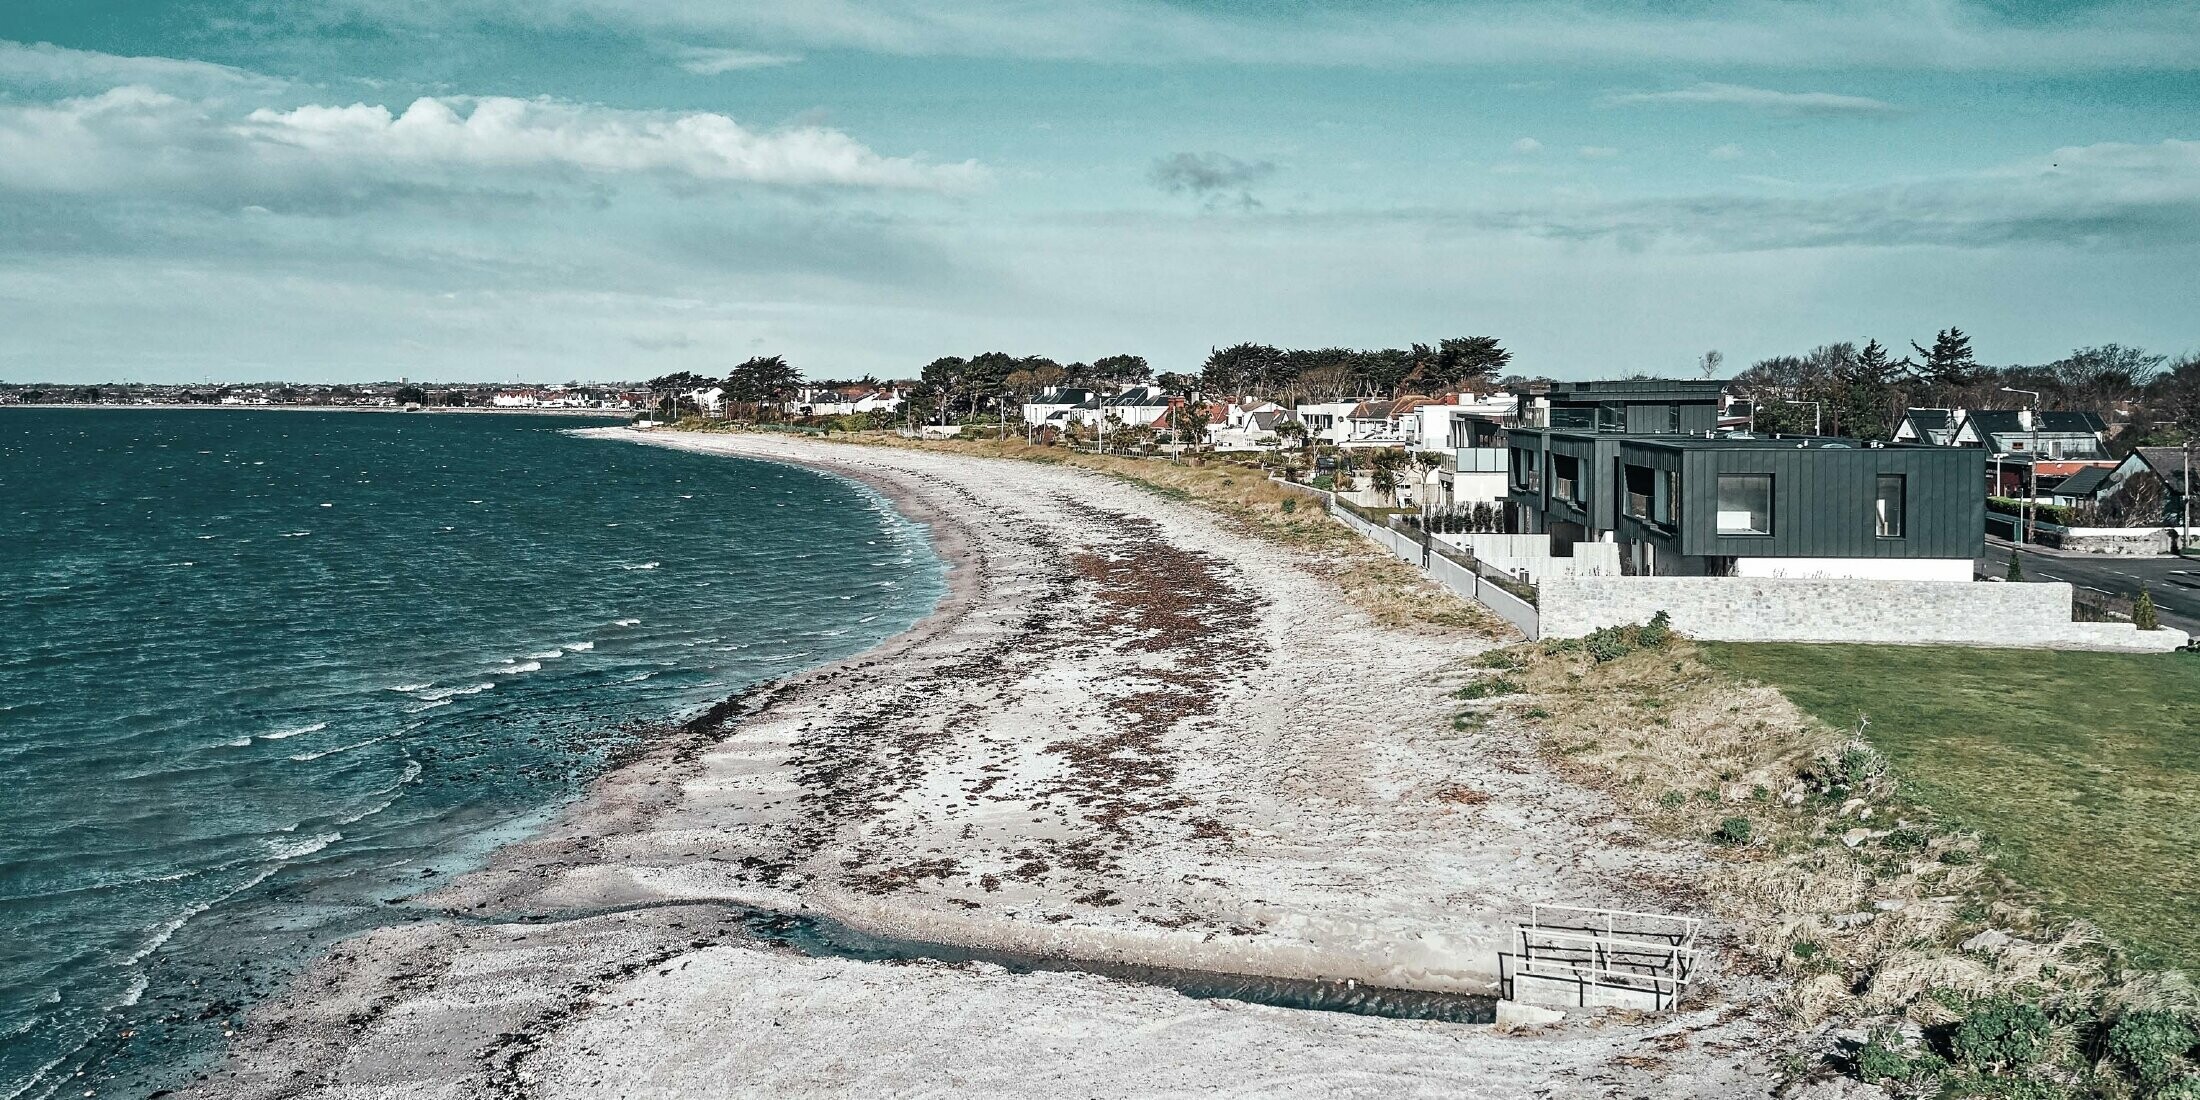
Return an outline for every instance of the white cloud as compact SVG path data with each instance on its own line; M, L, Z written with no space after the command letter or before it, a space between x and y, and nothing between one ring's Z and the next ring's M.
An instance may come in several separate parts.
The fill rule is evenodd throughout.
M1792 116L1854 117L1886 117L1905 113L1905 109L1884 101L1868 97L1822 92L1789 92L1725 83L1703 82L1684 89L1655 92L1618 93L1599 98L1598 105L1606 107L1664 105L1732 107Z
M1706 155L1711 159L1718 161L1733 161L1743 159L1746 155L1744 148L1737 143L1727 143L1711 148Z
M154 57L136 57L65 48L46 43L28 44L0 39L0 85L103 90L123 85L144 85L211 90L264 89L279 86L279 81L239 68L201 61Z
M337 158L471 168L559 168L604 174L658 173L709 181L735 181L794 186L821 185L929 189L951 188L976 182L982 172L974 162L942 166L880 155L838 131L811 126L760 133L715 113L670 114L620 110L554 101L488 97L469 100L421 97L398 115L380 105L306 106L286 111L263 108L252 112L238 132L250 141L286 145Z
M1578 151L1578 155L1586 159L1605 159L1616 158L1619 154L1619 150L1613 147L1603 146L1582 146Z
M355 198L370 187L408 190L520 188L585 178L654 177L696 185L741 183L793 187L955 190L983 181L985 171L974 162L944 165L879 154L840 131L810 125L758 132L722 114L629 111L551 100L419 98L401 113L369 104L256 109L240 116L223 101L191 100L138 85L46 104L0 105L0 188L31 192L134 194L152 200L203 198L237 205L334 190Z
M350 18L446 24L488 18L528 27L548 22L629 26L646 33L729 37L775 49L848 49L909 56L1002 56L1039 59L1156 62L1203 61L1371 66L1640 62L1817 69L2047 71L2138 67L2184 72L2200 68L2200 8L2174 0L2119 0L2049 17L2008 19L1988 0L1716 0L1684 7L1591 1L1500 0L1474 4L1249 5L1232 11L1160 0L1059 0L1040 6L1021 0L808 0L319 0Z
M686 47L677 51L678 66L691 74L708 76L789 65L801 61L798 56L729 48L705 47Z
M1512 152L1525 155L1539 152L1543 147L1541 142L1531 137L1522 137L1513 142L1510 147Z

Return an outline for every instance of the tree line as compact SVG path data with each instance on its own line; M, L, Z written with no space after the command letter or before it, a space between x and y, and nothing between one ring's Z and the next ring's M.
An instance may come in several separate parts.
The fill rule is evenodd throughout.
M2062 358L2044 364L1991 366L1978 362L1967 333L1953 327L1937 333L1930 344L1910 343L1910 353L1899 356L1876 340L1825 344L1800 355L1777 356L1758 361L1732 378L1729 390L1752 401L1755 427L1763 432L1808 433L1815 426L1826 434L1873 440L1890 440L1908 408L2014 409L2035 404L2042 410L2128 412L2137 431L2121 442L2126 446L2200 432L2200 356L2170 357L2115 343L2076 349Z

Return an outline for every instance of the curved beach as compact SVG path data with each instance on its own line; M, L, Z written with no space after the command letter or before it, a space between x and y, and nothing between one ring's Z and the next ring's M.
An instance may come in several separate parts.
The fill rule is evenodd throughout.
M752 435L688 435L599 429L595 437L803 464L865 480L926 526L951 569L949 594L930 619L869 653L732 699L611 776L541 836L502 851L488 867L411 902L424 918L340 944L283 997L254 1011L221 1071L191 1091L204 1096L1166 1095L1768 1095L1774 1081L1750 1050L1755 1014L1716 1004L1646 1021L1580 1020L1524 1037L1481 1026L1260 1007L1076 972L1018 973L983 964L818 957L757 940L744 912L815 916L862 933L1071 959L1446 992L1488 992L1509 927L1535 901L1664 908L1660 885L1688 879L1700 852L1651 837L1498 732L1454 730L1450 698L1489 639L1382 628L1311 571L1304 554L1236 533L1204 510L1071 467Z

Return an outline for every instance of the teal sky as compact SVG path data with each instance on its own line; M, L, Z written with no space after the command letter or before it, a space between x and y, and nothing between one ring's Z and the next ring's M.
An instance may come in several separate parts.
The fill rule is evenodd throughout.
M1515 3L801 0L227 0L10 0L0 18L0 380L611 379L723 368L755 352L782 352L810 375L909 375L932 357L995 349L1067 359L1136 351L1163 369L1191 369L1218 343L1387 346L1464 334L1496 334L1526 371L1570 378L1684 370L1713 347L1733 366L1833 340L1904 342L1956 324L1989 362L2037 362L2110 340L2176 354L2200 347L2200 4L1889 0Z

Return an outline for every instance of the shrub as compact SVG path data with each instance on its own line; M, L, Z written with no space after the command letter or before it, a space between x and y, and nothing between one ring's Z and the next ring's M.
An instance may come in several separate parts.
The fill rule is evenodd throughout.
M2184 1054L2200 1040L2192 1027L2172 1012L2160 1010L2137 1010L2124 1013L2108 1031L2106 1047L2109 1058L2138 1082L2151 1089L2158 1089L2168 1084L2180 1074Z
M1977 1070L2018 1069L2037 1063L2045 1053L2050 1039L2050 1024L2039 1006L2007 997L1994 997L1974 1003L1949 1040L1951 1053L1959 1060Z
M2139 630L2152 631L2160 629L2155 605L2150 591L2143 586L2134 603L2133 614L2133 623Z
M1290 514L1295 512L1297 508L1298 502L1295 497L1286 497L1281 503L1280 507L1282 512L1286 514Z
M1924 1050L1912 1057L1904 1054L1900 1037L1889 1031L1876 1031L1855 1056L1854 1069L1858 1079L1870 1084L1890 1082L1901 1084L1921 1083L1939 1075L1945 1067L1939 1058Z
M2016 553L2012 551L2005 580L2012 582L2021 582L2025 580L2020 560Z
M1686 795L1679 790L1668 790L1658 797L1658 803L1668 809L1678 809L1686 803Z
M2154 1093L2154 1100L2200 1100L2200 1076L2187 1075L2165 1086Z
M1752 825L1749 819L1737 816L1724 819L1712 835L1712 839L1723 846L1736 847L1744 846L1750 843L1752 835Z
M1663 648L1671 642L1673 635L1670 616L1665 610L1659 610L1641 630L1638 637L1640 645L1646 648Z

